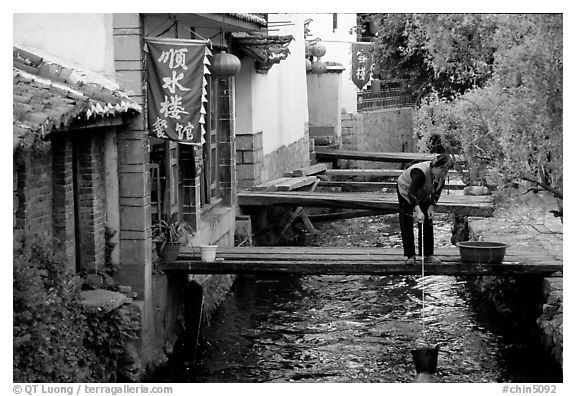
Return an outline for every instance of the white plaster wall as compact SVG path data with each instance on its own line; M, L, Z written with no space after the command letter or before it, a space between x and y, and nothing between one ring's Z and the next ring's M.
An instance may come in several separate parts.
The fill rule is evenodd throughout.
M271 31L270 35L291 35L296 39L289 44L290 53L286 60L272 66L266 75L254 73L253 61L245 58L242 61L243 68L236 78L236 133L248 133L263 132L263 151L264 155L274 152L278 148L289 145L303 138L306 134L306 126L308 118L307 96L303 28L303 14L269 14L269 21L291 21L294 25L278 27L279 31Z
M60 13L38 14L25 14L13 14L13 39L14 45L19 45L34 52L40 56L50 56L53 61L63 61L64 65L76 66L84 70L100 74L115 82L113 39L113 14L82 13L76 14L64 14Z
M304 19L314 19L310 22L309 27L311 36L306 37L308 40L320 38L327 49L326 53L321 59L326 62L339 62L345 69L341 74L341 100L342 112L351 113L357 113L357 94L358 90L352 81L351 74L352 64L351 43L356 42L356 32L352 29L356 24L357 13L339 13L337 16L337 28L333 29L333 13L319 13L317 14L304 14Z

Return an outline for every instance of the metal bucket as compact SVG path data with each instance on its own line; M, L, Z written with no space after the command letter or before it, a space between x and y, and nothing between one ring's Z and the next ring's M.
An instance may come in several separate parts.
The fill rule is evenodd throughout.
M433 374L436 372L438 359L439 345L437 345L434 347L418 348L411 351L414 364L415 364L417 374L418 373L426 373Z

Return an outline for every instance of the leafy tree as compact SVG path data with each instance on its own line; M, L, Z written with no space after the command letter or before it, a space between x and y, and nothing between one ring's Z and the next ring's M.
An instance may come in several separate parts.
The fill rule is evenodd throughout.
M413 76L412 81L418 81L417 92L424 95L417 116L416 128L420 150L429 150L428 143L434 135L440 136L448 149L465 153L471 168L488 166L498 170L508 180L520 178L533 181L562 199L562 154L563 34L562 15L556 14L448 14L395 14L374 17L380 28L375 51L382 65L388 65L391 74Z
M396 79L407 79L415 96L422 97L432 92L437 92L446 97L461 93L475 86L482 86L490 76L495 48L492 42L498 21L496 16L484 14L373 14L367 17L377 26L378 33L374 41L373 58L377 60L376 67L382 77Z

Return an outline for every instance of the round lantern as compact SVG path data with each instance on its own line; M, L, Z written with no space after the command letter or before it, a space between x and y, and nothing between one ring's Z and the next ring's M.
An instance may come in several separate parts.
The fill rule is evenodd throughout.
M306 70L307 72L312 70L312 63L309 59L305 59L306 66Z
M322 44L318 42L312 46L311 50L311 54L316 57L321 57L325 55L326 51L326 47Z
M241 65L240 60L234 55L228 53L224 51L222 51L215 55L212 60L212 70L213 74L217 77L224 78L230 77L236 75L240 71Z
M327 71L327 67L324 61L317 61L313 63L312 64L312 72L316 74L319 74L324 73Z

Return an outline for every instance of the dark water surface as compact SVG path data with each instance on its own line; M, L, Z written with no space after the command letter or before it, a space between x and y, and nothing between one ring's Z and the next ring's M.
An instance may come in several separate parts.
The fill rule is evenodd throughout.
M562 373L528 337L529 330L508 329L497 322L489 311L477 308L482 305L470 293L465 280L447 276L330 276L239 277L227 299L216 313L211 327L204 329L196 360L186 358L174 360L157 381L178 382L355 382L373 383L414 382L415 371L410 352L423 334L440 344L436 382L562 382ZM367 220L361 224L356 220L341 226L355 233L355 241L349 242L335 227L325 230L323 244L331 232L340 238L340 246L350 245L393 246L398 243L393 233L379 222ZM438 224L439 233L449 231L450 224ZM366 232L367 239L359 238L354 226ZM422 287L425 292L425 302L422 310ZM437 245L444 243L440 235ZM309 240L308 245L319 244Z

